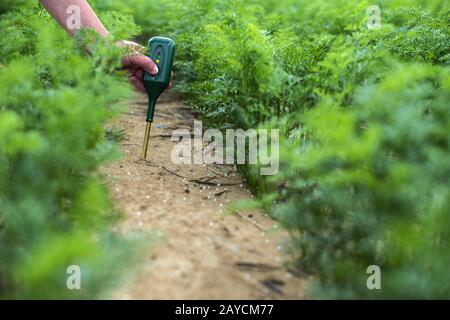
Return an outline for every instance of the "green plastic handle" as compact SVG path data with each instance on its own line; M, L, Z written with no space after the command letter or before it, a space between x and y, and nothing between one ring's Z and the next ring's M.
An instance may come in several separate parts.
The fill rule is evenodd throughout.
M154 114L157 100L162 93L168 86L171 80L171 74L175 53L175 43L172 39L163 37L154 37L149 40L148 45L149 51L148 55L157 65L159 71L157 75L151 75L145 72L143 81L148 95L148 108L146 120L148 122L153 122Z

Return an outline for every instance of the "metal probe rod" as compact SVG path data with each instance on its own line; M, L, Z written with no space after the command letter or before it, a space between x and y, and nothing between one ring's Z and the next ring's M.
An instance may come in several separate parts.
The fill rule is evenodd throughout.
M152 123L150 122L146 122L146 126L144 138L144 142L142 147L141 158L143 160L145 160L147 155L148 144L150 135L151 127Z

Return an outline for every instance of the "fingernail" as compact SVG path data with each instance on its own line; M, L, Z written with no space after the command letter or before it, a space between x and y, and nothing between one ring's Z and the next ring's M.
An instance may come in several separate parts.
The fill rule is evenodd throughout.
M152 70L152 74L155 75L159 72L158 66L157 68L156 64Z

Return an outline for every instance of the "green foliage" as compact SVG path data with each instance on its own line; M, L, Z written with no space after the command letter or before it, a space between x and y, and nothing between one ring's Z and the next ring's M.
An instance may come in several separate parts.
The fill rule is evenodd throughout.
M320 294L335 298L359 298L364 297L449 298L450 290L446 268L449 258L449 189L450 167L447 160L450 152L450 120L448 108L450 73L448 69L418 65L400 65L380 82L367 84L356 91L353 103L343 110L332 98L322 100L317 107L303 115L307 140L305 149L300 140L286 146L283 159L290 165L280 178L289 186L282 197L286 202L275 210L275 215L296 232L303 269L319 271L322 284ZM365 283L365 268L373 264L380 265L383 273L383 291L378 293L367 290Z
M266 207L293 235L292 254L301 270L316 274L314 293L318 297L347 298L449 298L449 243L450 115L448 105L450 88L449 67L450 47L449 2L441 0L362 1L358 0L257 0L176 0L145 1L91 0L105 22L122 38L140 30L129 21L131 14L142 28L144 36L163 35L175 38L177 45L175 89L183 95L191 107L201 112L209 125L221 128L280 127L282 134L280 174L268 179L261 178L253 167L240 168ZM111 47L102 43L93 47L94 58L87 61L76 46L57 30L42 11L32 6L25 11L3 15L0 26L7 36L0 38L0 166L2 180L0 184L0 295L36 297L38 287L49 284L45 296L58 296L58 269L77 256L91 271L109 262L97 249L103 244L89 239L111 239L98 234L109 218L110 208L107 196L91 172L113 151L110 142L121 138L112 128L105 142L103 124L115 112L106 106L128 93L111 73L118 59ZM369 291L366 286L366 267L378 264L382 272L382 290ZM381 29L367 29L368 6L373 4L381 7ZM93 284L103 282L105 274L92 271ZM80 40L88 41L93 35L85 34ZM27 272L33 265L35 255L36 271Z
M278 126L283 134L280 175L264 180L250 168L242 168L253 188L260 193L261 202L293 234L293 252L302 270L315 273L318 279L315 292L318 297L367 298L450 298L450 291L447 267L449 260L449 155L449 75L450 33L447 1L432 0L370 1L345 0L329 1L286 0L246 1L158 1L164 10L155 10L154 5L135 0L126 8L135 15L145 31L165 34L175 38L178 44L176 89L184 95L191 107L201 112L210 125L221 128ZM369 291L366 286L366 267L375 263L381 267L383 291ZM381 29L367 29L368 6L377 3L381 9Z
M15 8L19 7L19 6L24 4L28 1L26 0L12 0L5 2L0 3L0 14L12 9Z
M105 140L105 125L119 110L116 101L130 96L131 90L123 76L118 77L113 72L120 64L120 51L112 43L113 39L100 40L90 32L82 33L75 42L40 8L33 4L2 15L0 25L4 35L0 38L0 298L96 298L115 281L121 269L128 246L127 242L111 233L109 225L118 218L118 213L112 206L107 191L97 176L97 167L117 153L112 142ZM104 15L107 26L122 38L139 31L128 17L109 12ZM82 273L82 290L70 290L66 289L67 267L72 264L80 265ZM84 53L84 44L89 44L93 55L89 59Z

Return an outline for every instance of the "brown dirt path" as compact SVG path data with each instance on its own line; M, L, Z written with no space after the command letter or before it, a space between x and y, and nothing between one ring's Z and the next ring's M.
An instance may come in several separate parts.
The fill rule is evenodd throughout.
M145 125L146 96L140 95L132 102L130 110L115 124L125 129L125 139L122 143L124 154L123 160L107 165L102 170L118 207L125 213L125 219L118 227L123 232L143 231L156 233L162 239L140 253L139 263L128 272L133 275L127 282L115 291L112 297L121 299L304 299L307 279L299 277L287 271L283 264L288 258L283 252L283 241L287 241L287 236L271 218L261 212L231 214L225 209L230 203L252 197L242 180L230 166L173 165L169 156L175 143L169 138L174 128L192 128L194 116L175 96L162 96L158 105L150 141L147 162L139 160ZM183 178L204 180L211 184L188 182Z

